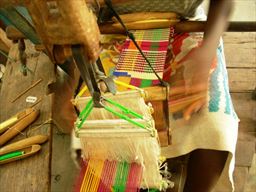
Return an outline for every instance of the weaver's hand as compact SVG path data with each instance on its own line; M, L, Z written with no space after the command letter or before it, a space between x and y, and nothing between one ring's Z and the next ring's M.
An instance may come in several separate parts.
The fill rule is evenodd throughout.
M185 88L186 94L195 94L200 92L203 96L189 105L183 110L183 117L185 120L189 120L191 116L194 112L196 112L202 108L206 103L208 86L211 69L212 60L211 56L209 56L207 48L203 47L200 47L193 49L187 56L183 63L184 67L184 72Z
M208 82L212 61L212 60L207 53L207 49L205 48L199 47L191 50L191 52L186 56L182 62L182 64L184 67L183 77L184 77L186 93L189 94L200 91L205 91L206 93L208 86Z
M233 0L211 0L210 3L208 13L208 17L204 32L204 38L202 46L193 50L188 56L184 64L190 64L187 66L196 67L193 69L196 73L193 74L189 73L190 67L185 70L185 85L188 92L194 89L194 87L197 87L206 93L206 92L208 85L209 75L212 71L211 70L211 64L214 57L216 53L216 50L218 46L220 37L227 27L228 23L228 19L230 15L233 5ZM200 104L201 105L207 101L203 102L198 101L198 103L191 104L191 106L184 110L184 118L189 119L192 112L196 109L200 108ZM206 100L206 94L205 95Z
M184 66L183 74L184 84L175 87L171 87L171 93L173 94L170 96L176 99L171 100L171 105L173 109L172 113L173 112L183 110L183 117L185 120L189 120L192 114L196 112L202 108L206 103L207 94L209 78L211 72L215 66L216 61L213 62L211 57L207 53L207 49L203 47L199 47L193 49L183 60L181 64ZM177 100L177 95L179 96Z

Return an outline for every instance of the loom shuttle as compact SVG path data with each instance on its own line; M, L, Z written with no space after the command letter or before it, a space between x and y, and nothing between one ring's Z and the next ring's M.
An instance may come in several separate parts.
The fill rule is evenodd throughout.
M39 110L37 110L33 108L28 108L24 110L24 114L19 118L17 122L6 131L0 136L0 146L5 144L8 141L14 137L22 131L33 122L34 122L39 115Z
M0 155L3 155L12 152L17 151L29 146L37 144L41 144L47 141L48 140L48 136L44 135L35 135L37 136L28 137L30 138L23 139L14 143L7 145L1 148L0 149Z
M18 160L23 159L32 155L38 152L41 148L41 146L39 145L33 145L26 147L20 150L21 152L22 150L22 153L16 156L8 158L4 160L2 160L0 161L0 165L12 162Z
M27 115L27 109L23 110L19 112L10 118L1 123L0 124L0 133L2 133L6 131L7 129L8 131L8 128L16 123L21 119Z

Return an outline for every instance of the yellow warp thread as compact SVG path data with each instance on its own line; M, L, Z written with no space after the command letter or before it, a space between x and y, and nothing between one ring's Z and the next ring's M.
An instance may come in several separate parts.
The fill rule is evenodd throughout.
M96 161L95 167L97 168L95 174L95 192L99 191L98 190L99 184L101 179L102 171L103 171L104 161Z
M103 171L104 161L90 160L89 160L88 164L84 177L81 189L80 188L80 192L97 192L100 183L102 171Z
M87 89L88 89L87 86L84 86L83 89L80 90L77 96L80 97L84 94Z
M88 169L90 162L88 162L88 165L86 166L88 166L86 170L82 183L82 185L80 189L80 192L81 192L85 191L83 190L85 186L86 180L87 182L87 176L88 178L87 174L88 176L89 168Z
M141 89L135 86L127 84L123 82L116 80L113 81L118 85L120 85L124 87L129 88L133 90L141 90Z

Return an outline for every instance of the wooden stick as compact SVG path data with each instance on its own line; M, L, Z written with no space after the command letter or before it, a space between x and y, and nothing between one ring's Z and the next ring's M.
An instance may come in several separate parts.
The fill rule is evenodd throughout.
M167 97L167 92L166 87L158 86L154 86L150 87L143 88L144 92L145 90L145 101L161 101L166 100L168 96Z
M175 98L182 96L183 94L187 94L188 95L200 93L205 91L205 89L204 85L201 84L197 85L196 85L189 89L185 89L187 88L184 86L182 86L170 87L169 94L167 97L167 91L165 87L159 86L154 86L143 88L143 89L145 92L145 101L160 101L167 100L167 99L169 96L171 100L177 99Z
M31 89L41 82L43 80L41 79L38 80L31 85L25 90L22 92L10 102L14 103L12 102L14 102L19 98L26 93Z

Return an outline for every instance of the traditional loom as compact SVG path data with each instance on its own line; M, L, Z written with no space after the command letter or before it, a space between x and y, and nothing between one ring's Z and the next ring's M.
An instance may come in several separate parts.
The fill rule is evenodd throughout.
M160 173L161 162L160 157L160 146L156 130L154 126L154 121L151 115L152 109L146 105L140 91L134 90L117 93L117 95L107 94L103 96L104 100L104 108L96 108L92 109L92 101L91 97L80 98L76 100L77 105L81 112L76 124L76 132L81 141L84 157L87 163L87 170L84 179L94 178L95 183L85 184L81 186L82 191L93 191L90 187L95 184L95 191L100 190L103 186L109 190L114 188L114 191L136 191L142 188L148 188L163 189L167 187L170 183L165 176ZM110 168L113 171L105 171Z
M160 174L160 166L161 162L159 162L160 150L157 136L152 118L150 113L139 93L135 91L119 94L114 97L110 95L104 95L106 107L92 109L92 101L88 98L79 99L78 104L81 114L77 123L76 133L82 140L86 163L82 191L119 191L124 191L126 187L131 191L136 191L140 187L165 188L164 183L168 183ZM98 29L96 23L94 16L88 9L84 0L80 0L72 1L68 0L42 1L4 0L0 2L0 7L7 7L0 10L5 19L12 16L12 13L22 17L19 19L24 19L23 13L19 12L20 10L11 6L24 6L29 10L31 22L20 22L20 20L12 20L12 23L19 31L12 27L7 27L7 36L14 40L19 40L28 37L36 44L37 49L46 51L53 62L58 64L62 63L68 58L74 56L79 69L83 78L88 85L92 96L96 96L91 88L90 82L95 80L93 75L88 74L83 66L90 66L98 58L99 48L99 29L103 33L125 33L123 27L115 20L111 23L101 24ZM203 31L204 27L204 22L197 22L181 21L175 14L157 13L151 13L148 15L143 13L123 16L123 19L128 29L162 28L174 25L177 31ZM147 88L149 94L146 100L164 101L162 108L167 108L169 94L168 90L163 87ZM113 101L123 105L122 110L119 108L111 111L109 104ZM168 121L165 125L160 125L159 128L168 126L164 131L169 139ZM128 118L121 115L131 112L128 108L134 112L136 119L128 114ZM230 30L238 30L239 24L230 25ZM168 112L164 119L168 120ZM116 118L121 116L127 120ZM164 122L160 120L156 124ZM87 120L85 124L81 121ZM243 30L250 30L250 23L249 28ZM166 146L171 142L167 141ZM134 101L139 101L135 105ZM114 115L115 111L119 112ZM136 106L140 106L139 110ZM104 122L100 121L104 118Z

